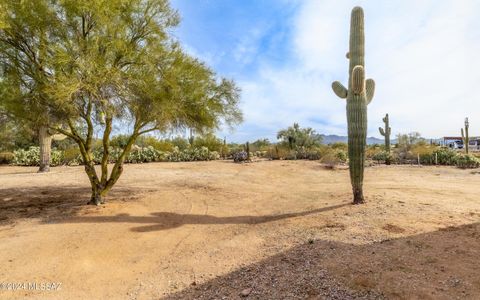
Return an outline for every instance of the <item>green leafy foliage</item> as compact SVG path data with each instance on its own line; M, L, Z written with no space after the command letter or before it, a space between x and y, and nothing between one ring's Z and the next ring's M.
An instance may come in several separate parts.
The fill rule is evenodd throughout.
M222 125L233 126L242 121L242 114L238 106L240 91L232 80L219 77L202 62L186 53L171 35L173 27L177 26L180 18L167 0L143 0L139 1L111 0L65 0L61 1L41 0L5 0L0 3L0 72L2 77L0 92L5 108L12 114L36 124L41 124L69 137L77 143L92 189L92 203L99 205L123 172L123 163L127 160L138 137L151 131L170 132L180 129L189 128L201 133L216 129ZM114 141L121 153L109 152L113 124L117 121L129 121L131 134L126 139ZM100 131L103 152L99 153L94 146L94 135ZM106 167L112 156L119 154L113 168ZM94 168L94 157L101 155L101 168Z
M287 129L281 130L277 133L277 139L281 140L281 144L288 147L289 149L294 150L300 147L311 148L320 145L322 140L321 136L317 135L312 128L301 128L298 123L294 123L293 126L288 127Z
M215 135L211 133L207 133L207 134L201 136L195 137L194 141L193 142L193 147L198 148L205 147L211 151L216 151L220 153L221 153L224 145L223 140L219 139Z

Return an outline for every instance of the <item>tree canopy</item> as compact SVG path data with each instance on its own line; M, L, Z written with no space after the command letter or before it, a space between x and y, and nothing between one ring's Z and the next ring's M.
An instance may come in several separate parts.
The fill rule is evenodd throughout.
M294 124L286 129L282 130L277 133L277 139L281 140L285 144L291 149L296 149L300 147L310 148L314 146L318 146L322 140L321 136L317 135L313 129L308 127L309 128L301 128L298 123L294 123Z
M0 54L2 85L6 87L3 92L6 108L17 116L46 123L50 128L75 140L79 146L92 187L92 201L98 205L118 179L123 169L123 161L139 135L156 130L164 131L191 128L198 132L205 132L224 125L233 126L242 120L242 114L238 107L239 90L231 79L220 78L202 62L188 55L171 36L170 30L179 23L178 13L164 0L4 0L0 8ZM109 155L110 138L115 120L128 121L131 126L128 140L120 157L109 173L107 164ZM103 154L100 175L95 172L91 152L95 131L102 134Z

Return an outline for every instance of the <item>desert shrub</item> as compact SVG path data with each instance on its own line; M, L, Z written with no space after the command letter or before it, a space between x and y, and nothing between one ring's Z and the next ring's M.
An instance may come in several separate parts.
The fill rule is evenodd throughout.
M264 150L266 151L256 151L252 152L252 155L256 157L261 158L267 157L268 151Z
M334 152L335 157L341 162L344 163L348 160L348 155L346 151L342 149L336 149Z
M139 136L136 141L135 144L142 148L148 147L152 147L156 150L164 152L168 152L173 151L174 145L173 143L168 140L162 140L158 139L153 136Z
M129 136L128 135L120 134L121 135L117 135L111 138L110 145L111 146L114 148L125 148L128 143Z
M477 158L471 155L465 154L458 154L456 158L456 163L457 167L462 168L478 168L480 165L480 160Z
M278 157L278 159L287 159L285 158L290 156L290 154L291 150L287 147L281 146L277 146L275 149L275 155L279 156Z
M280 159L278 152L278 146L274 145L270 145L272 146L269 146L267 151L266 152L265 157L270 159L272 160L276 160Z
M379 163L386 163L388 159L391 162L395 160L393 155L384 150L381 151L377 152L370 158L373 160L378 162Z
M264 152L265 151L269 151L271 144L269 140L267 139L259 139L250 144L251 150L252 151L260 151Z
M71 148L78 147L77 143L73 140L69 138L65 138L65 139L58 140L56 139L52 139L52 145L51 143L52 148L53 148L60 151L64 151Z
M190 147L191 146L188 140L184 138L180 137L177 137L170 140L169 141L173 146L178 148L181 152L182 151Z
M294 123L293 126L288 127L287 129L281 130L277 133L277 139L281 140L280 144L292 150L302 147L311 148L320 145L322 141L322 137L315 132L312 128L301 128L298 123Z
M209 151L209 160L217 160L221 158L221 154L219 152L215 151Z
M82 159L80 151L78 148L79 147L71 147L73 148L68 148L63 151L63 160L62 164L73 166L75 165L79 165L82 163Z
M328 146L317 146L319 147L314 147L310 149L307 149L303 152L298 153L297 156L302 159L315 160L319 160L328 150Z
M437 156L437 160L438 164L443 165L455 165L457 160L458 155L456 151L446 148L442 148L435 150L432 154L433 164L435 160L435 153Z
M347 152L340 147L333 149L329 146L325 145L321 145L314 147L309 148L305 147L298 147L294 150L284 146L280 145L273 145L268 148L268 150L263 153L264 157L269 158L275 160L275 159L296 160L301 159L316 160L320 160L324 156L332 153L337 156L340 161L345 162L347 159Z
M427 156L431 156L437 148L436 146L432 146L422 143L418 143L412 147L412 151L413 155L418 157L418 155L426 157Z
M320 162L324 164L328 167L333 168L337 165L341 163L342 163L346 162L340 158L337 151L333 151L333 150L326 153L321 157Z
M206 147L208 150L213 151L221 152L223 147L223 140L222 140L218 138L214 135L210 133L207 134L202 136L200 136L195 138L193 142L193 147L196 148Z
M238 162L243 162L247 161L248 157L247 152L245 151L240 151L233 154L233 158L234 162L240 163Z
M307 155L306 159L311 160L317 160L321 159L323 152L322 150L318 148L315 148L307 151Z
M297 156L297 150L291 150L287 151L284 157L283 158L283 159L288 160L294 160L298 159Z
M1 152L0 155L0 164L9 164L13 162L14 158L14 153L10 152Z
M348 150L348 146L347 143L341 142L337 142L330 144L330 147L333 149L338 149L346 151Z
M374 145L367 146L366 150L365 151L365 155L366 159L367 159L378 160L373 157L377 156L380 153L384 151L386 151L380 145L376 144Z

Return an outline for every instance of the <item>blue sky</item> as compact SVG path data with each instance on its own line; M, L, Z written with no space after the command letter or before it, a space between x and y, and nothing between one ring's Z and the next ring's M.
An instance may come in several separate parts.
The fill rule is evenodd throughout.
M378 127L382 125L381 117L386 113L390 114L393 134L419 131L423 136L434 137L458 134L464 118L469 115L472 135L480 135L480 117L476 120L474 112L480 110L480 100L472 91L480 82L480 62L477 58L480 51L480 1L432 0L350 1L290 0L172 0L172 6L179 10L183 22L173 33L190 53L203 60L220 75L234 79L242 90L241 106L246 120L233 131L224 130L217 133L231 141L242 142L264 137L274 140L277 131L299 121L301 126L313 127L318 133L346 135L345 103L333 94L329 86L333 80L347 81L347 61L344 57L348 47L349 13L352 7L359 4L364 8L366 19L366 75L376 80L377 86L376 94L369 108L369 136L379 136Z

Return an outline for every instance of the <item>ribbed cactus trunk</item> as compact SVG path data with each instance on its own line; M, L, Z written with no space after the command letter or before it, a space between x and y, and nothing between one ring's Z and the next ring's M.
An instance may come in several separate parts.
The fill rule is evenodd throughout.
M340 82L336 81L332 83L332 88L336 95L346 100L346 105L348 129L348 149L350 177L352 186L354 204L359 204L364 202L363 189L364 168L367 126L367 106L373 98L375 84L372 79L365 80L364 57L365 53L364 36L364 16L362 7L356 7L352 10L351 19L349 49L347 56L349 60L349 78L348 89L343 86Z
M379 127L380 134L385 137L385 149L388 155L387 154L386 163L388 165L390 165L391 161L390 160L390 141L391 129L389 126L389 117L388 112L384 118L383 117L383 121L385 124L385 129L381 127Z
M247 161L250 161L251 159L250 154L250 150L249 143L247 140L246 145Z
M52 139L52 135L49 134L47 126L40 126L39 129L39 133L38 135L39 139L40 153L39 168L38 172L49 172L50 168L51 147Z
M462 139L463 141L466 154L470 153L469 152L469 123L468 118L465 118L465 132L463 128L461 128Z

